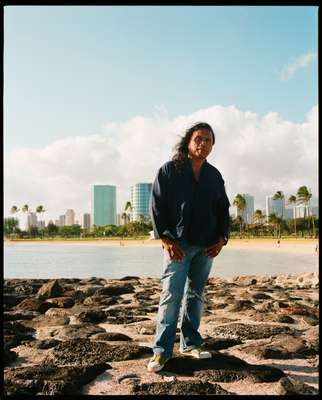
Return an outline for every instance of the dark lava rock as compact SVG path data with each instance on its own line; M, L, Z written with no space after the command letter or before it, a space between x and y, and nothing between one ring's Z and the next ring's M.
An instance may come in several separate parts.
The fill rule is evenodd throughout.
M73 298L64 296L65 297L60 297L52 298L48 299L48 302L52 304L54 307L61 308L69 308L73 307L74 303L74 302Z
M91 336L90 338L91 340L106 341L132 341L133 339L125 334L113 332L108 332L104 333L99 333Z
M308 325L312 326L316 326L319 325L319 319L315 317L311 316L301 315L301 317L300 318L305 321Z
M40 315L32 320L24 322L25 325L34 328L44 327L49 326L47 327L54 326L59 326L68 325L70 321L69 317L65 315L57 316L59 315L48 316L50 315Z
M46 356L44 362L51 363L57 365L64 365L68 364L79 365L91 365L103 362L122 361L139 358L143 355L148 354L152 354L151 348L130 343L114 345L112 345L102 342L97 342L86 339L73 339L61 343L53 349L51 353Z
M23 342L21 343L30 347L38 349L47 349L52 348L58 345L61 341L54 339L46 339L42 340L35 340L31 342L27 342L25 343Z
M51 298L60 297L63 293L63 289L59 283L58 280L54 280L46 283L39 288L37 295L40 297L47 298Z
M238 300L231 306L230 311L237 312L245 310L253 309L253 307L255 304L255 303L249 300Z
M85 285L85 286L80 288L84 296L84 297L88 297L94 295L97 290L102 288L102 286L100 285Z
M76 290L72 289L64 292L63 295L64 297L68 297L72 298L75 302L83 302L86 297L83 291L79 290Z
M251 276L237 276L233 278L234 283L238 285L239 286L245 286L243 287L254 285L257 283L257 279Z
M15 351L11 351L11 350L5 348L3 354L3 363L4 367L9 366L11 363L17 359L18 355Z
M278 386L278 395L317 395L319 394L319 390L311 386L304 383L298 381L290 377L284 377L280 379Z
M3 297L3 304L11 308L12 307L16 306L18 304L22 301L28 298L30 296L24 295L25 296L20 296L8 294L4 294Z
M49 308L53 307L53 305L49 303L39 299L33 298L27 298L18 304L15 308L17 310L36 311L40 313L45 313Z
M126 308L122 307L123 308L116 308L109 310L105 311L106 319L109 322L115 324L127 324L148 320L150 320L150 318L146 317L135 316L132 310L127 307Z
M189 381L161 382L149 383L135 384L132 386L131 393L133 395L216 395L221 394L226 395L233 394L223 389L220 385L203 382L199 380L191 380Z
M27 311L21 310L23 311L10 311L4 312L3 317L4 315L4 321L24 320L31 320L35 317L36 317L40 315L40 313L36 311Z
M82 324L78 324L68 325L62 326L52 330L50 334L54 338L62 340L66 340L80 338L87 338L94 334L107 332L101 327L94 324L88 323L84 323Z
M281 377L286 375L280 369L272 367L248 364L246 361L234 356L217 352L212 352L213 357L209 359L196 359L186 356L174 357L165 364L163 371L175 373L179 375L190 376L202 376L201 371L205 371L213 376L210 380L215 380L215 377L224 382L229 382L246 378L247 377L252 377L252 380L258 382L269 382L278 381ZM231 373L231 381L229 377Z
M85 299L83 302L84 305L89 306L98 306L96 305L105 306L109 306L117 303L118 302L116 297L102 296L93 295L86 298Z
M281 315L277 316L277 322L284 323L294 324L296 322L292 317L285 315Z
M3 331L4 335L10 335L21 336L30 335L34 333L35 329L28 327L21 323L17 321L9 321L3 323Z
M280 326L265 324L258 324L254 325L239 323L230 324L214 327L211 333L211 336L218 337L222 336L236 338L241 340L256 339L260 339L267 338L274 335L281 334L289 334L294 335L297 331L287 326Z
M243 343L241 340L237 339L232 339L214 338L205 338L204 341L203 346L208 350L219 350L228 348Z
M3 336L4 342L3 340L4 348L4 349L8 349L8 350L19 345L22 339L19 337L15 335L9 334L9 335L7 334Z
M316 318L318 321L319 315L319 311L317 308L304 305L300 304L296 304L290 306L284 310L286 314L306 316Z
M113 296L114 295L119 295L129 293L133 293L135 290L134 286L128 283L120 282L111 282L113 283L108 283L108 284L101 288L96 290L95 293L96 296L101 296L101 295L105 296L109 295Z
M51 365L41 365L15 368L5 371L4 383L5 395L43 395L80 394L81 387L94 379L104 371L111 368L108 364L100 362L94 365L82 366L71 366L59 367Z
M278 381L285 374L280 369L272 367L259 365L252 365L248 364L247 367L239 368L228 368L214 369L203 371L197 371L193 375L204 381L213 382L234 382L246 379L251 381L255 383L272 382Z
M106 280L102 278L95 277L91 277L91 278L85 280L86 283L94 284L96 285L100 285L102 286L106 284ZM85 281L83 280L79 281L81 282Z
M134 276L126 276L119 279L121 281L136 280L140 280L140 277Z
M211 306L212 309L214 310L226 308L228 305L228 303L213 303Z
M276 335L270 342L265 344L261 343L253 343L249 345L241 347L242 351L255 356L260 359L281 359L302 358L306 358L313 355L317 354L317 349L314 349L312 346L308 345L306 341L300 338L295 337L288 335Z
M79 314L76 314L76 317L79 322L85 322L98 323L102 322L106 320L106 312L105 312L98 308L93 308L88 310L80 312Z
M256 292L251 294L252 298L257 300L260 299L271 299L271 296L263 292Z

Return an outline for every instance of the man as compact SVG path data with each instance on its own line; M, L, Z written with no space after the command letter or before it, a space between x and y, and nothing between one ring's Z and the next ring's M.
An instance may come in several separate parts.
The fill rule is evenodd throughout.
M198 123L187 130L185 135L176 146L176 152L171 161L165 163L159 170L153 185L151 200L151 215L155 238L161 238L164 255L164 268L161 280L163 286L160 297L155 338L153 348L154 356L149 360L148 371L157 372L161 370L172 355L181 302L184 296L180 329L180 353L198 358L209 358L213 355L201 348L203 341L198 330L203 309L203 293L211 268L213 260L220 252L223 246L227 243L229 234L229 208L230 204L225 191L224 182L220 173L215 167L208 163L206 159L211 152L215 141L215 136L210 125L206 123Z

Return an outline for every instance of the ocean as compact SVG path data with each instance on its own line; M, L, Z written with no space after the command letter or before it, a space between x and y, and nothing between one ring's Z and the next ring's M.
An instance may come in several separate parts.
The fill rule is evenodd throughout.
M43 279L74 278L88 278L93 277L112 278L116 279L131 275L132 276L160 278L162 271L162 249L158 247L146 246L128 246L120 247L91 245L87 244L56 244L4 243L4 278L39 278ZM247 249L225 248L214 260L210 276L227 277L239 275L271 275L310 272L318 272L318 256L314 253L300 253L281 251L277 248L264 250L251 248Z

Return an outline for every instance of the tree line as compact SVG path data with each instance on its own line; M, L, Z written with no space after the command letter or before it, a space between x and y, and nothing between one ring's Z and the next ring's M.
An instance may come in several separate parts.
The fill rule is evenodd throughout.
M106 237L133 238L147 236L152 229L152 223L150 217L141 214L138 221L130 221L131 213L133 209L130 201L127 201L122 214L121 215L124 224L119 226L112 224L101 226L94 225L89 229L84 229L78 223L70 226L58 226L51 222L50 221L46 227L31 226L26 230L19 229L19 219L12 217L4 218L4 237L25 239L32 238L70 238L74 237L81 238L102 238ZM20 210L24 213L32 212L28 205L24 205L21 210L16 206L11 206L11 214L16 215ZM46 211L42 205L36 207L36 213L41 215Z
M237 209L237 217L233 218L230 216L231 236L247 237L256 236L266 236L281 237L282 235L318 237L319 231L319 220L313 215L306 214L307 207L309 208L312 195L306 186L300 186L295 196L291 195L288 199L288 204L299 205L304 205L304 217L285 220L283 215L279 216L272 212L268 217L259 209L255 210L252 223L248 223L243 219L242 214L246 207L246 200L239 192L234 199L233 204ZM112 224L103 226L93 225L90 230L82 228L78 223L71 226L64 226L58 227L54 223L50 223L45 227L30 226L28 230L20 230L17 218L11 217L4 219L4 233L5 237L19 238L35 238L58 237L66 238L71 237L97 238L102 237L114 237L125 238L147 236L152 229L152 224L150 216L140 215L138 221L130 221L133 208L131 202L127 201L121 216L124 225L117 226ZM284 199L284 195L282 191L278 191L273 196L273 200ZM46 211L42 205L36 206L36 213L41 215ZM11 212L14 216L21 210L16 206L11 206ZM29 206L26 203L21 209L24 214L31 211Z
M237 233L240 237L247 236L268 236L281 237L281 235L303 236L318 237L319 229L318 223L319 221L317 217L311 213L307 213L310 207L310 201L312 194L306 186L302 186L298 188L296 195L291 195L288 199L288 204L292 204L295 218L286 221L283 214L278 216L275 212L265 216L261 210L257 209L253 214L252 223L248 223L243 219L242 215L246 207L246 201L245 197L238 193L234 199L233 204L237 209L237 218L231 218L231 231L236 237ZM300 218L296 218L295 209L296 205L304 205L304 216ZM282 191L277 191L273 196L273 200L283 200L285 197Z

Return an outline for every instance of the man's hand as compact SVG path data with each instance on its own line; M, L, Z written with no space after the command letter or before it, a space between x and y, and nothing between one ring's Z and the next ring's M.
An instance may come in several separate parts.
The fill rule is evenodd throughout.
M205 249L205 253L208 257L212 257L213 258L217 256L220 252L222 248L225 243L226 242L222 239L220 239L219 242L218 242L213 245L212 245Z
M181 261L184 257L184 253L182 249L177 241L166 238L163 238L161 239L163 248L168 252L171 260L176 261Z

